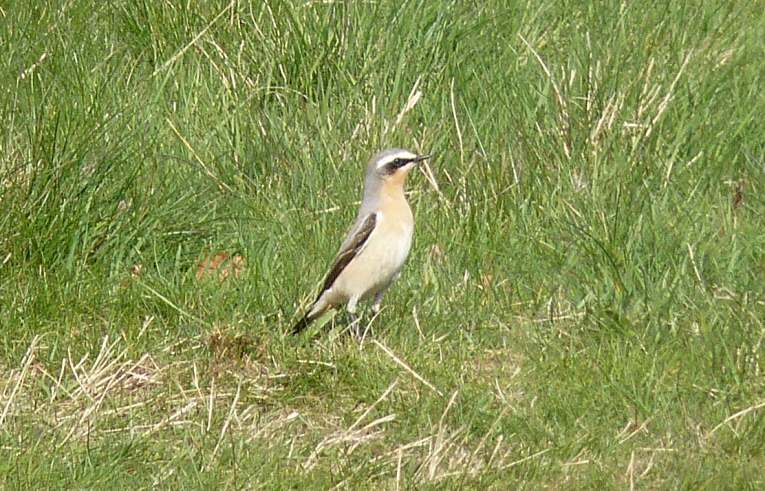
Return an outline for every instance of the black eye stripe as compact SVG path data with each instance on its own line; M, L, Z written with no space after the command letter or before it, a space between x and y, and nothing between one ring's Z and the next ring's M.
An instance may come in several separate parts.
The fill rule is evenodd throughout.
M396 170L410 163L413 159L401 158L396 158L385 165L385 169L386 173L391 174L396 172Z

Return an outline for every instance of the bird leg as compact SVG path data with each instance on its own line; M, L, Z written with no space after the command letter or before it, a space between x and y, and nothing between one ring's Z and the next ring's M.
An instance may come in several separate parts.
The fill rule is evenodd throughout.
M375 294L375 295L372 307L373 312L375 315L379 313L381 309L381 305L382 301L385 291L383 290Z
M358 297L351 297L347 304L346 309L349 314L351 319L351 323L349 326L349 330L357 336L361 334L359 329L361 317L357 315L357 307L359 299Z

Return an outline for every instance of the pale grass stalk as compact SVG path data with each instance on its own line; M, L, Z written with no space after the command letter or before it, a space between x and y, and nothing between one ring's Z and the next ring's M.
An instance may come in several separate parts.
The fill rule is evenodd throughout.
M416 304L412 309L412 315L415 325L417 331L421 341L425 342L425 337L423 332L420 326L420 322L418 317Z
M359 350L363 349L364 344L368 334L374 321L378 318L382 311L381 308L378 312L374 313L373 317L367 323L363 331L361 339L359 343Z
M53 386L51 390L51 394L49 400L49 404L53 402L58 396L60 390L64 390L71 398L71 393L63 386L62 382L66 371L67 363L67 359L65 358L61 360L61 364L58 376L55 380Z
M485 160L488 156L486 150L481 137L478 132L478 129L472 116L470 112L466 110L465 112L476 140L480 154Z
M495 431L499 423L504 417L510 408L510 406L505 406L489 428L486 433L481 439L479 443L471 454L466 466L470 468L470 465L476 458L479 452L482 450L488 439Z
M567 105L563 97L555 78L550 71L544 61L538 53L524 37L519 33L518 35L521 40L533 54L547 76L553 88L559 110L559 116L562 127L560 129L563 142L563 147L564 153L567 159L571 159L572 150L569 144L567 135L569 126L569 117Z
M152 73L151 77L155 76L162 71L163 71L183 55L190 48L199 41L200 38L236 3L236 0L232 0L229 4L220 11L210 22L185 45Z
M134 362L129 361L119 362L125 355L125 350L114 355L114 348L118 340L111 344L108 343L108 335L103 338L101 350L89 371L85 371L81 376L73 372L74 377L81 381L79 391L75 391L69 396L73 403L77 404L77 396L81 394L92 401L80 415L67 434L58 445L58 449L65 444L74 436L80 438L87 435L91 430L91 420L96 416L103 403L115 388L123 386L126 381L137 379L143 382L147 382L151 379L143 374L135 372L138 367L143 366L150 357L147 353L138 360ZM61 426L61 422L57 427Z
M333 363L317 360L297 359L296 361L301 364L310 365L316 365L323 366L334 369L336 368L336 365Z
M634 422L630 420L625 427L617 436L620 439L618 443L620 445L625 443L632 438L637 434L645 430L647 426L652 420L654 418L648 418L635 429L625 436L621 436L633 426Z
M457 134L457 136L460 154L460 162L463 167L464 165L465 158L464 151L464 146L461 127L459 121L457 114L456 107L454 88L454 84L455 80L452 78L450 86L450 104L455 127Z
M20 389L24 382L28 373L33 360L35 359L35 354L40 337L39 334L33 337L22 361L19 374L11 392L6 401L2 414L0 414L0 428L2 428L10 411L13 406ZM7 384L3 394L4 397Z
M649 123L645 133L644 134L644 138L648 138L651 134L655 126L661 118L668 107L670 102L674 97L675 88L684 71L693 55L693 51L689 51L686 55L678 72L668 88L667 92L661 102L660 102L656 113Z
M432 384L425 379L412 369L411 367L398 357L388 348L377 340L373 340L373 343L384 352L395 362L414 377L422 383L443 398L443 393L439 390Z
M403 119L406 114L414 108L422 97L422 92L418 89L421 82L421 76L418 76L411 90L406 103L402 109L397 116L393 125L393 128L399 126Z
M434 478L440 459L439 455L443 452L446 439L446 430L445 419L451 407L455 404L459 391L454 391L447 404L439 420L438 429L435 440L431 446L431 451L429 455L429 475L430 479ZM456 436L456 431L453 436Z
M685 167L689 167L695 163L697 161L704 155L704 152L705 151L701 150L685 164Z
M396 415L392 413L377 419L369 423L360 429L353 432L355 433L371 437L363 439L359 438L353 439L349 438L351 445L348 450L348 454L352 453L357 447L367 439L371 439L372 435L368 432L372 429L384 423L390 422L395 420Z
M38 67L41 66L48 56L48 52L43 52L39 59L20 73L18 80L23 80L33 74Z
M426 179L438 196L440 200L450 206L450 203L443 194L428 162L423 160L419 166ZM414 107L421 97L421 92L417 89L421 80L419 76L415 83L406 105L397 118L395 126L397 126L405 114ZM456 110L454 103L454 97L453 88L454 80L452 80L452 88L451 99L453 115L458 134L460 144L461 162L464 163L464 153L462 141L461 130L457 119Z
M599 88L598 84L600 68L600 60L593 64L593 51L592 49L590 32L588 30L585 34L588 56L588 91L586 98L586 110L587 114L591 114L594 96L594 94L598 94Z
M637 110L637 117L638 121L642 120L642 116L647 109L652 105L653 101L660 91L660 85L652 86L650 85L651 77L655 63L655 59L652 57L648 60L648 64L643 74L643 84L639 98L639 102Z
M152 315L151 315L144 318L141 328L137 336L137 339L141 339L145 333L148 328L154 320L156 318Z
M214 409L215 395L215 380L214 376L211 380L210 391L208 395L207 402L207 414L206 429L206 433L210 431L212 426L212 422Z
M653 467L654 465L654 461L656 454L656 452L652 452L650 455L649 461L648 463L638 477L638 479L640 479L644 478Z
M152 435L165 427L174 423L176 419L184 415L196 407L198 404L197 400L192 399L184 406L180 408L170 415L153 425L148 426L148 431L144 432L142 436L148 437Z
M228 185L217 177L211 170L184 136L180 132L169 118L165 118L165 120L172 130L198 163L202 168L207 176L209 177L218 185L219 189L231 192L233 191Z
M702 288L702 289L706 290L706 284L701 275L697 266L695 258L693 249L690 243L687 243L688 253L689 251L689 256L694 272L698 281Z
M270 431L274 432L284 427L288 423L292 422L300 417L300 413L296 411L292 411L285 416L274 419L270 421L257 430L248 441L251 442L257 439L268 437ZM290 455L291 455L294 449L294 438L291 444Z
M432 481L436 481L444 478L447 474L439 474L438 471L442 463L449 453L457 444L457 439L462 436L467 427L463 426L448 435L444 434L440 434L441 428L435 441L431 440L430 450L423 464L422 469L427 469L427 480ZM447 463L447 469L454 466Z
M553 449L548 448L537 452L528 456L512 462L500 468L503 469L507 469L518 465L525 462L542 455Z
M325 450L338 444L345 443L351 443L349 453L356 449L359 445L380 436L381 431L371 432L369 431L380 425L395 420L395 414L389 414L389 415L376 419L362 428L351 431L344 431L331 435L320 442L303 465L303 469L310 470L315 466L321 453Z
M229 412L223 425L217 442L212 453L212 457L213 461L217 454L232 420L234 417L240 397L241 393L241 380L237 386L236 392L232 402L229 408Z
M348 451L352 452L361 444L376 436L378 433L370 434L369 431L378 426L391 421L395 420L395 415L391 414L377 419L359 429L356 429L361 423L377 406L381 402L387 398L388 396L399 383L397 378L381 395L378 399L363 412L354 422L351 426L344 430L333 434L323 439L314 450L303 465L304 469L311 469L316 463L320 454L326 449L334 445L345 442L350 442L351 445Z
M140 408L146 407L152 404L152 401L141 401L139 402L135 402L119 407L112 409L107 410L100 412L100 416L103 417L107 416L120 415L132 410ZM105 430L104 432L111 431L109 430Z
M732 421L742 417L765 406L765 400L763 400L747 408L741 410L729 416L724 420L713 428L706 436L706 439L710 437L722 427Z
M403 456L403 452L400 446L397 452L396 480L396 490L399 491L401 488L401 476Z
M486 464L486 468L491 468L491 466L495 459L496 455L497 455L502 444L504 439L504 435L500 434L497 439L497 441L493 450Z
M434 436L431 435L409 443L399 446L394 449L387 452L379 456L372 459L371 462L377 462L386 458L396 455L396 459L399 452L403 453L411 449L415 448L419 448L428 445L432 440Z
M87 387L87 382L80 375L80 369L86 362L89 357L87 353L84 355L76 365L73 363L71 350L67 350L67 356L61 365L65 364L69 367L69 371L77 385L75 389L67 392L70 401L76 404L79 395L85 395L83 396L93 399L90 396L90 392ZM73 416L62 419L53 429L57 429L63 425L67 419L71 419ZM62 367L61 378L64 375L64 371ZM70 434L64 439L67 439L72 435Z
M398 383L398 379L395 379L392 384L388 387L376 401L366 409L348 429L347 432L353 431L379 403L386 399L389 394L391 393Z
M441 202L445 203L447 206L447 208L451 208L451 203L443 194L430 166L427 161L422 161L419 166L420 169L428 182L438 196Z
M593 156L597 155L601 138L603 133L610 130L613 126L617 115L623 106L624 100L624 94L618 93L620 94L613 94L610 96L602 113L590 135L590 140Z

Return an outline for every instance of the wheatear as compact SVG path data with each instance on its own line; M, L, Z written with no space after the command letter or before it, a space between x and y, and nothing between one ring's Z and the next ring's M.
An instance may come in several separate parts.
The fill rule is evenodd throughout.
M315 301L307 313L293 328L293 334L298 334L314 320L330 309L345 304L348 312L354 317L360 301L373 297L373 311L378 313L384 293L399 274L410 250L414 228L414 221L412 212L404 194L404 186L409 173L415 165L430 156L419 156L403 149L390 149L381 152L372 157L368 164L364 185L363 199L356 221L342 244L333 264Z

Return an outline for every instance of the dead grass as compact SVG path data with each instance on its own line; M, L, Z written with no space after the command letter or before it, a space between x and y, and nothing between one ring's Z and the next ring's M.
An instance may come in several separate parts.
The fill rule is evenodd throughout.
M36 360L46 349L40 338L35 338L16 368L2 370L0 429L7 435L22 435L34 427L51 451L86 443L90 446L121 439L161 441L180 431L211 436L210 463L214 462L231 439L266 448L288 449L288 458L294 463L296 472L308 474L338 457L351 462L360 454L361 461L373 463L398 488L407 483L435 483L458 476L475 477L489 469L502 470L546 453L516 445L497 428L511 406L507 404L487 433L478 438L464 426L449 425L449 414L460 401L459 390L444 399L442 416L429 430L412 440L402 439L400 416L391 410L390 398L416 401L422 396L418 383L433 387L387 347L382 350L402 371L371 405L361 406L349 400L347 405L327 412L322 404L314 406L310 397L295 405L280 397L291 376L299 376L267 362L250 357L250 352L258 349L248 337L228 337L221 331L214 331L207 339L207 346L213 354L211 365L185 360L169 364L160 364L152 352L130 358L123 338L104 336L97 352L79 357L66 356L56 369L48 369ZM468 369L472 375L496 387L499 400L505 397L519 368L508 363L506 352L496 351L478 357ZM3 451L18 452L22 449L6 447ZM297 368L306 365L298 360Z

